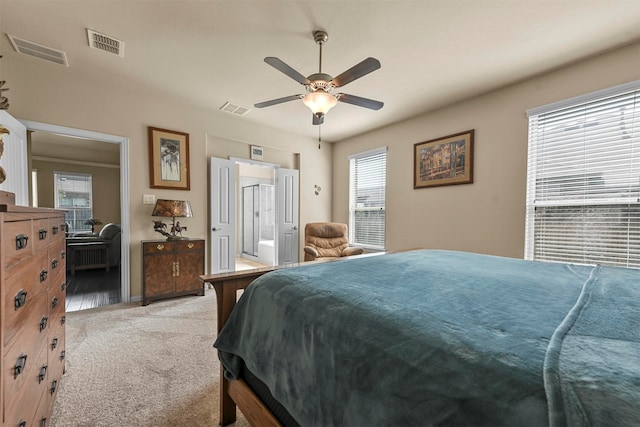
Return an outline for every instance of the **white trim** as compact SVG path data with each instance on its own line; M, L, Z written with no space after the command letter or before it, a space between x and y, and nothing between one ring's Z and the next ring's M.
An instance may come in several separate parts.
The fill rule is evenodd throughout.
M385 146L377 148L349 155L348 158L349 160L359 158L370 156L383 153L387 153L388 148Z
M229 157L229 160L233 161L236 163L240 163L261 167L267 167L275 169L280 168L281 166L277 164L249 159L236 157Z
M640 80L630 82L582 95L560 101L529 109L525 111L528 117L550 112L556 110L558 110L579 104L590 102L590 101L615 95L620 95L624 93L640 89Z
M98 167L119 169L120 165L111 164L95 162L82 161L72 160L57 158L42 156L31 156L32 160L36 160L41 161L67 164L74 164L88 166Z
M128 172L129 168L129 139L124 137L49 124L25 120L20 120L29 131L39 131L104 142L119 144L120 148L120 185L121 221L121 302L127 302L131 301L130 292L130 208L129 203L130 199L129 190L129 176Z

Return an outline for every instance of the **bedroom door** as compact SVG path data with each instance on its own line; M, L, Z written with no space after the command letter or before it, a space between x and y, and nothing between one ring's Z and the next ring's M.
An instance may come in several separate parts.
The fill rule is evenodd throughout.
M298 228L299 184L299 171L291 169L278 168L276 176L276 195L278 207L277 214L277 238L276 243L277 263L278 265L298 262L298 246L299 232Z
M236 180L236 161L210 157L210 223L211 227L210 236L211 247L210 245L211 273L230 272L235 271L236 237L236 226L235 222L236 214L236 202L235 198Z
M10 134L4 134L3 140L4 144L4 152L0 158L0 165L6 173L6 180L0 184L0 190L10 192L15 194L15 201L16 205L25 206L30 206L29 199L29 189L28 184L29 174L26 137L26 127L20 122L4 110L0 110L0 125L9 130Z

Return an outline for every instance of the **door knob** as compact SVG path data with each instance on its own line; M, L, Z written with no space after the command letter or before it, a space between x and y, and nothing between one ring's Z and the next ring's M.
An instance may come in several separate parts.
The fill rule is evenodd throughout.
M213 226L212 231L218 231L218 229L214 227Z
M293 226L293 229L294 231L299 229L298 228L297 226Z

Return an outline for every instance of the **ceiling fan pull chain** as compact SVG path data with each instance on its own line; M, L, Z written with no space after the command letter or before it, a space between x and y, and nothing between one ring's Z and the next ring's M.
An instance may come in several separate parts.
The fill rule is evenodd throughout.
M319 125L318 128L319 133L318 142L318 149L321 149L321 125Z

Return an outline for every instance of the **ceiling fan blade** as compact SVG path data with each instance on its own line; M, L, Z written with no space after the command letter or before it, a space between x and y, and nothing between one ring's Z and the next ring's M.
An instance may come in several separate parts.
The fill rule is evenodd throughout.
M324 115L320 116L318 116L315 114L313 114L313 120L312 124L315 125L320 125L324 123Z
M382 67L380 63L376 58L369 57L344 72L336 77L332 81L336 87L340 87L345 85L355 80Z
M256 108L262 108L282 103L300 99L304 96L302 95L292 95L290 96L284 97L267 101L259 103L254 104L255 109Z
M263 60L265 62L283 73L299 83L305 85L311 82L304 76L285 63L277 57L267 57Z
M378 110L382 108L385 103L378 101L370 99L342 93L337 95L339 101L358 106L374 110Z

